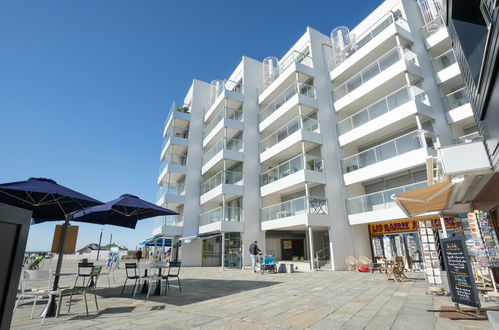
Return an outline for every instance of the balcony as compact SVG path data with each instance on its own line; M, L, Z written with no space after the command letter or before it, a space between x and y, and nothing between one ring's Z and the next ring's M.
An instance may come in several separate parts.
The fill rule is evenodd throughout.
M306 115L318 108L314 87L304 83L294 82L288 87L265 107L259 114L259 127L261 132L268 128L271 124L273 127L283 124L299 114L298 104L304 104L302 115Z
M447 112L447 120L449 124L452 124L468 118L473 118L473 112L470 104L469 99L466 93L466 89L464 87L447 95L443 99Z
M292 81L296 81L296 72L301 79L299 81L303 81L307 80L314 75L312 57L308 54L296 51L293 51L280 61L277 67L274 71L274 77L268 81L264 81L258 89L258 103L261 104L270 98L281 93L285 87L289 85Z
M405 73L409 72L409 79L413 82L420 79L421 75L419 65L416 54L408 49L401 46L397 46L366 67L361 71L334 89L333 94L334 100L334 106L336 111L350 112L355 109L361 108L365 104L369 104L390 92L399 88L399 86L407 84Z
M436 81L439 86L444 93L453 89L462 84L461 73L453 50L452 49L432 60L432 64L436 75Z
M168 131L162 145L162 151L161 155L160 160L164 160L171 146L174 145L179 146L182 151L186 150L188 148L189 128L175 127L171 127Z
M427 181L423 181L417 183L406 185L399 187L368 194L347 199L347 211L350 225L354 225L379 221L384 221L403 218L406 217L405 213L399 208L394 200L392 200L391 196L399 193L413 190L427 185Z
M227 107L222 107L218 112L211 121L205 128L204 133L203 148L207 146L210 142L219 138L223 135L223 128L226 127L228 128L228 133L232 136L243 130L243 111Z
M451 44L448 31L443 16L438 17L421 28L421 33L425 39L425 43L426 49L432 53L438 54L442 52L442 51L451 47Z
M339 142L342 147L350 143L365 144L369 142L397 132L404 128L414 124L414 115L419 114L425 117L432 117L432 109L429 105L428 96L420 86L407 85L370 105L354 114L342 120L337 124L339 137Z
M364 32L360 36L356 37L354 42L345 46L344 50L334 54L328 64L328 68L331 73L331 80L341 79L345 76L352 75L352 71L357 69L367 59L373 59L378 57L388 50L396 45L395 35L399 35L403 39L409 41L411 37L410 29L407 22L399 12L393 12L391 11L383 16Z
M323 159L320 157L307 154L301 154L262 173L260 177L261 183L261 197L277 192L283 194L293 190L307 182L318 184L326 184L326 179L323 173Z
M180 183L168 182L161 187L157 194L157 204L161 206L161 205L165 205L165 207L169 208L173 208L184 204L185 200L185 183Z
M200 199L202 204L203 204L209 201L222 201L222 195L226 195L230 197L239 196L243 196L243 177L242 172L230 171L221 171L211 177L207 180L201 185L201 195Z
M171 107L168 115L165 121L163 136L165 138L167 134L168 129L170 129L172 125L173 125L175 120L181 120L179 121L189 122L190 120L190 104L184 104L181 106L177 106L175 102L174 102Z
M261 211L261 230L268 230L284 228L305 228L308 226L326 226L330 225L328 217L328 211L327 200L322 197L317 197L306 196L302 197L265 207Z
M283 127L279 129L274 133L263 139L260 143L260 159L262 163L276 157L283 160L287 159L301 152L301 142L305 142L307 150L311 146L322 144L322 140L319 131L319 124L317 120L310 118L298 116Z
M205 212L200 215L199 222L199 233L218 232L243 232L243 226L242 209L238 207L219 207L212 210Z
M366 150L342 160L342 165L345 184L348 185L380 177L403 170L412 168L425 163L429 152L428 148L433 148L437 141L436 136L430 132L416 130ZM421 137L424 133L425 140L423 142Z
M229 80L224 80L221 86L217 90L213 91L215 93L210 100L210 105L205 114L204 121L208 122L211 118L217 111L220 107L224 106L221 100L228 99L228 103L224 105L232 108L237 108L244 100L243 94L244 92L244 85L240 82Z
M173 236L177 235L181 237L183 229L183 216L181 213L180 215L164 216L156 218L153 231L153 235L161 234L165 236Z
M165 159L162 163L159 169L158 185L162 185L166 179L167 175L169 174L170 181L174 181L178 180L181 176L186 174L187 155L180 155L169 153L168 154Z
M234 162L243 162L243 141L238 139L232 138L221 138L218 142L213 145L209 150L205 152L202 158L202 175L212 168L222 160L225 159L230 160ZM233 164L230 162L229 166Z

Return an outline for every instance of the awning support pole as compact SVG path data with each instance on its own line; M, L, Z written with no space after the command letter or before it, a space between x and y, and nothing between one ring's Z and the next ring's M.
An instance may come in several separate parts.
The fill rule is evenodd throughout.
M440 216L440 221L443 233L444 238L448 238L447 229L445 224L445 220L444 217Z

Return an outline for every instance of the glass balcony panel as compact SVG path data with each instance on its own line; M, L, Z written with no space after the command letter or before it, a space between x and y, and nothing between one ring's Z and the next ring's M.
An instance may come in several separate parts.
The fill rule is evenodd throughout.
M203 165L204 165L210 160L219 152L223 149L235 151L241 151L243 148L243 143L241 140L233 138L221 138L218 142L207 151L204 153L203 158Z
M404 88L393 94L388 97L387 98L388 107L390 110L398 107L410 101L411 100L411 96L408 88Z
M438 16L438 17L429 23L427 24L421 29L424 36L427 38L446 26L444 20L442 16Z
M465 90L465 88L463 88L449 94L444 97L444 102L448 111L452 110L468 103L469 103L469 100Z
M291 121L283 127L277 130L276 132L265 138L260 142L260 153L270 148L279 142L285 139L292 134L300 129L306 129L304 130L314 131L318 129L318 121L314 119L310 118L297 117Z
M220 171L201 184L201 194L204 194L218 186L223 183L228 184L236 184L242 181L242 172L228 171Z
M375 149L371 149L361 153L358 158L358 162L361 168L371 165L377 162L376 151Z
M379 64L380 72L385 70L395 63L399 60L400 60L400 56L398 52L392 52L382 58L379 62Z
M377 148L375 149L377 153L377 162L381 161L397 156L397 153L396 144L394 141L390 141L390 142L382 144Z
M327 203L326 199L318 197L313 197L305 196L299 198L277 204L262 208L261 213L261 221L266 221L279 219L293 216L306 213L311 214L328 214Z
M370 120L369 115L370 114L366 111L358 113L352 116L353 126L356 127L360 126L366 123Z
M363 81L367 81L376 76L380 71L380 70L377 63L375 63L364 69L362 76Z

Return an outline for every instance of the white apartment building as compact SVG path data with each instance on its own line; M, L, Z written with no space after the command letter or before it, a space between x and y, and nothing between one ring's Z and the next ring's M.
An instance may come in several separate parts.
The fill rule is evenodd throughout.
M244 267L250 264L248 246L255 239L264 254L273 254L279 260L307 270L320 266L336 270L345 269L345 256L378 256L377 248L408 251L406 244L415 244L409 234L397 233L376 243L369 231L369 225L405 219L405 215L391 198L392 194L428 184L433 175L432 161L437 147L452 144L458 138L466 139L476 128L461 76L437 2L423 1L421 6L414 0L387 0L349 32L347 27L335 28L330 36L308 27L303 35L282 58L268 57L261 62L244 56L229 78L208 82L194 80L182 104L172 105L164 127L157 203L181 214L163 219L156 223L153 234L164 234L181 243L178 255L184 265L201 266Z

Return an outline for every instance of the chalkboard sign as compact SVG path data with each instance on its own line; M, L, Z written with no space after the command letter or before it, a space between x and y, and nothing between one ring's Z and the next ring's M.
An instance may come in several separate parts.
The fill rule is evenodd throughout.
M449 289L450 289L453 302L479 308L480 304L479 298L469 257L467 251L465 242L463 237L451 237L453 238L441 239L441 245L442 251L449 281Z

